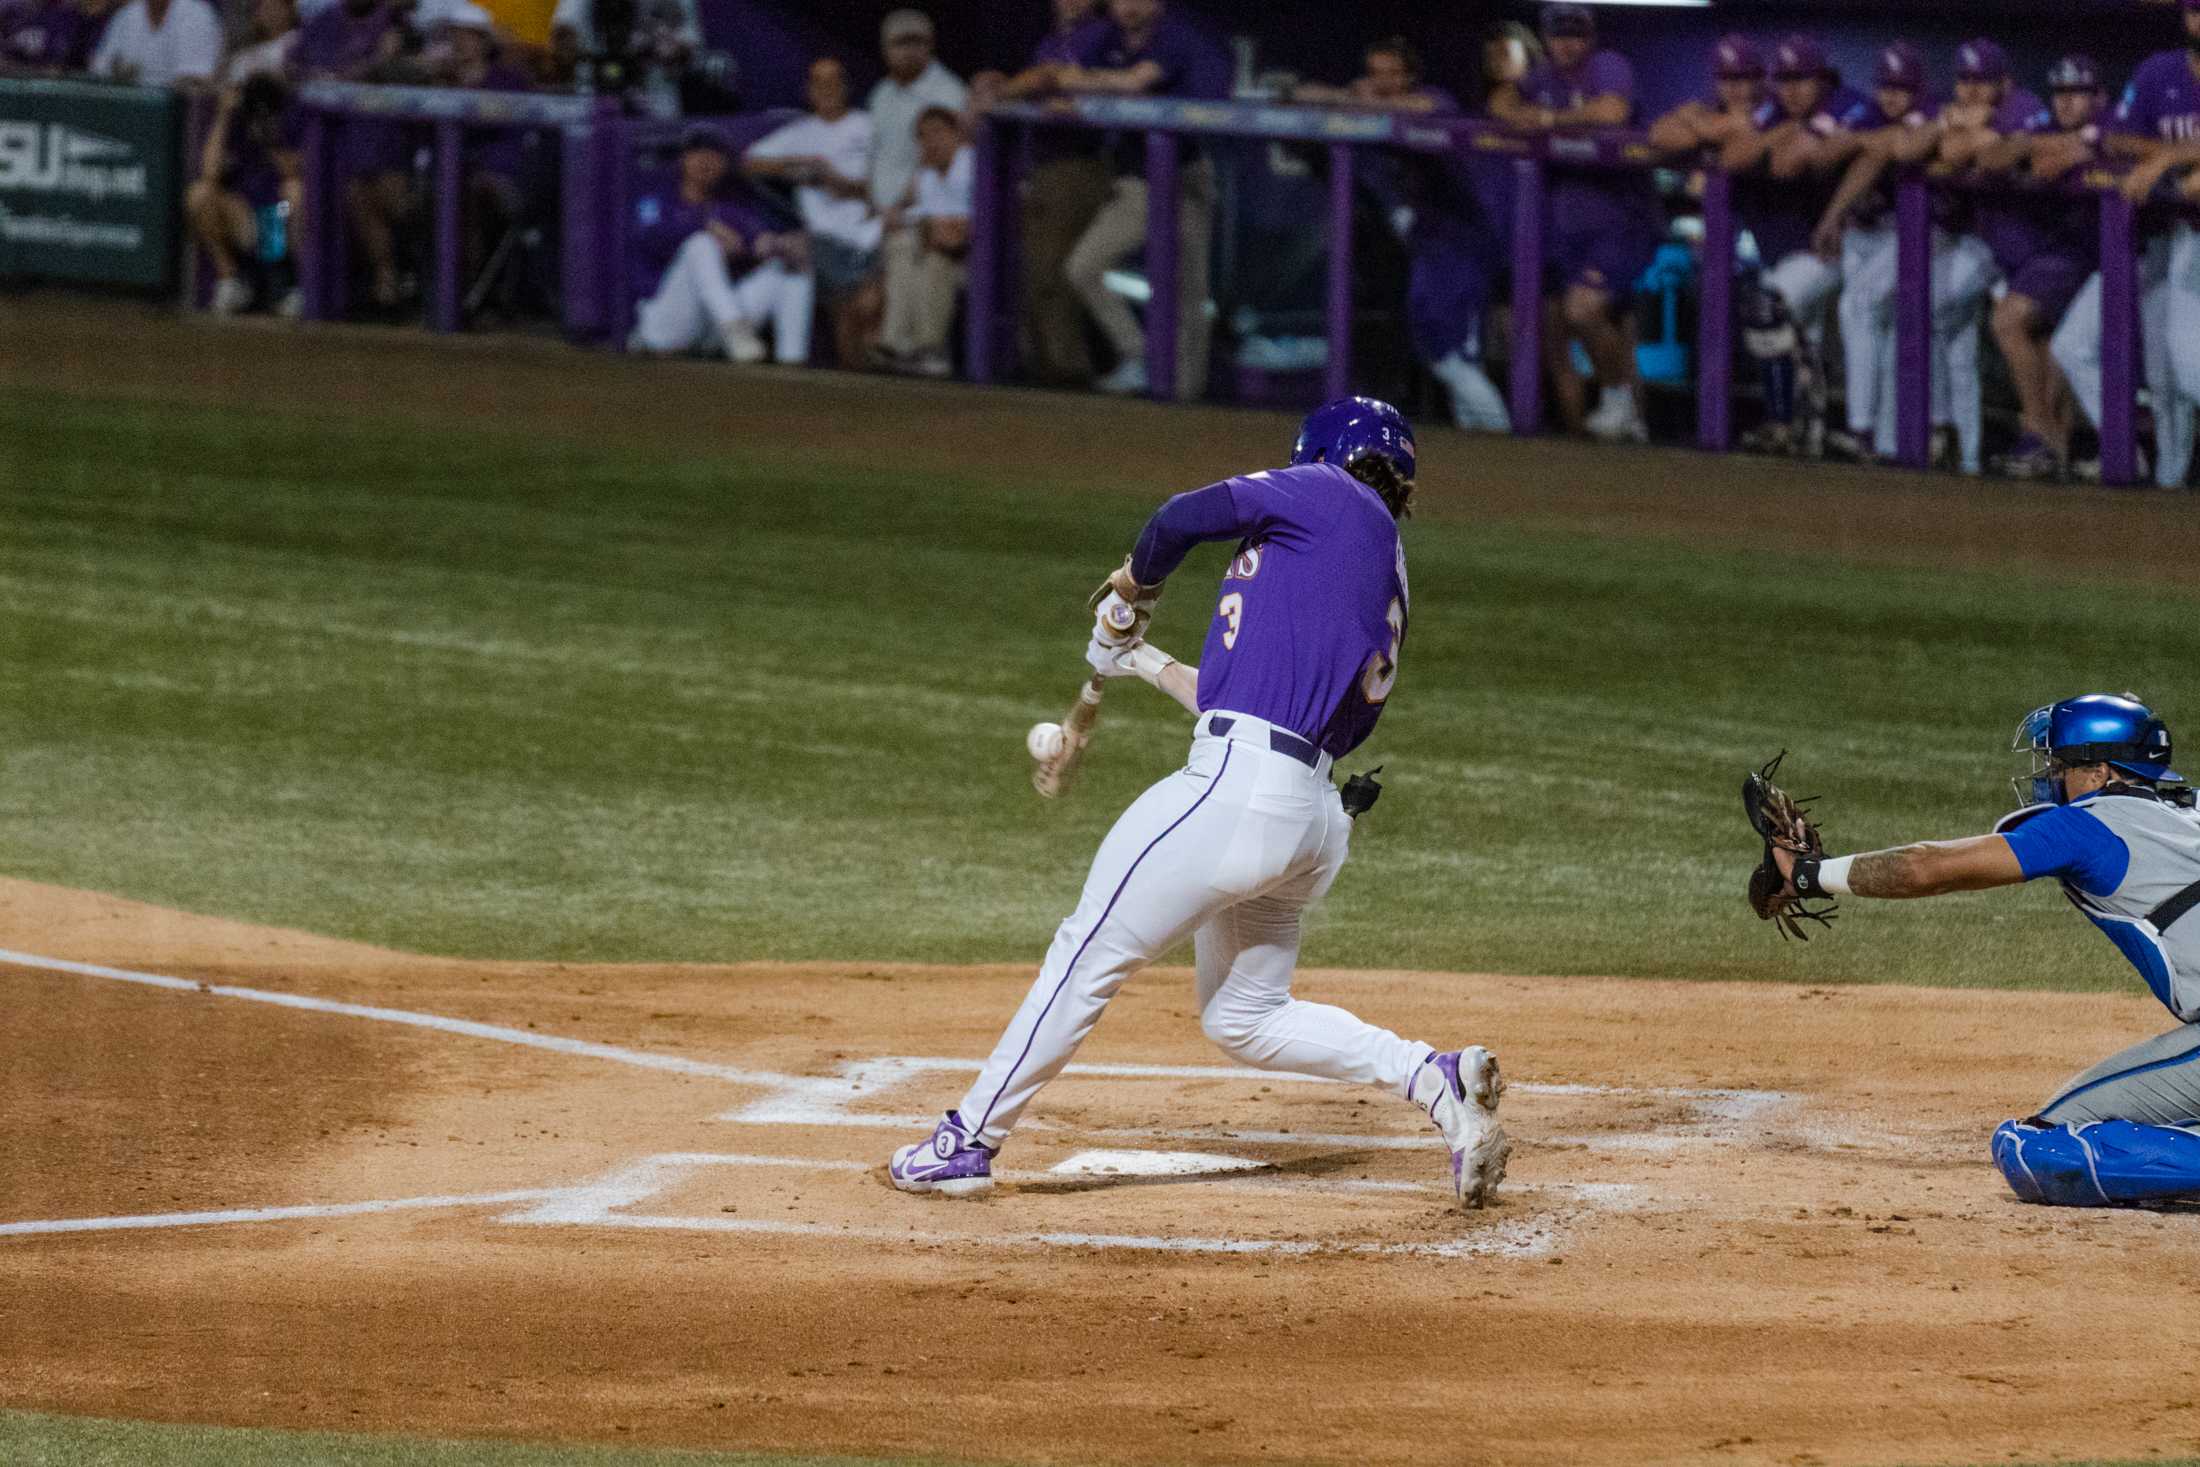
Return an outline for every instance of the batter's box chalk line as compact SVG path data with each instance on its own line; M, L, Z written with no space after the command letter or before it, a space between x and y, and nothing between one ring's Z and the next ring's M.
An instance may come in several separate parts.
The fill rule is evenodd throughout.
M698 1167L790 1167L819 1173L874 1170L866 1163L798 1158L681 1153L644 1159L593 1183L469 1194L0 1223L0 1237L340 1218L391 1213L533 1204L500 1220L515 1224L702 1230L961 1246L1137 1248L1174 1252L1361 1253L1446 1257L1489 1255L1532 1257L1550 1251L1565 1217L1638 1205L1643 1189L1626 1184L1550 1184L1506 1189L1548 1196L1564 1208L1523 1220L1504 1220L1459 1240L1409 1244L1062 1233L935 1234L844 1224L775 1222L720 1215L684 1219L628 1211ZM432 1014L175 977L0 949L0 964L383 1023L761 1089L763 1096L721 1117L740 1124L924 1129L933 1117L857 1112L856 1103L932 1074L977 1072L980 1062L949 1057L889 1056L847 1062L829 1076L791 1076ZM1048 1183L1064 1189L1112 1176L1183 1177L1204 1185L1323 1192L1443 1192L1433 1184L1287 1177L1250 1158L1145 1151L1108 1153L1116 1159L1081 1170L1002 1174L1007 1180ZM1731 1140L1790 1097L1782 1092L1515 1083L1513 1093L1564 1096L1652 1096L1682 1101L1690 1119L1646 1133L1555 1139L1595 1147L1642 1149ZM1431 1133L1372 1135L1229 1129L1112 1128L1078 1132L1099 1139L1295 1145L1371 1149L1426 1149L1438 1144ZM1072 1064L1069 1075L1116 1080L1154 1079L1326 1085L1328 1080L1223 1066Z

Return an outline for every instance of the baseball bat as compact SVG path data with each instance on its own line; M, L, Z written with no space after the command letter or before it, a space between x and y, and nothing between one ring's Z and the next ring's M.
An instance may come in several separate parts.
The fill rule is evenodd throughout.
M1032 776L1034 789L1044 798L1056 798L1067 788L1079 768L1084 750L1099 716L1105 680L1096 675L1088 680L1062 721L1062 745L1055 755L1037 763Z

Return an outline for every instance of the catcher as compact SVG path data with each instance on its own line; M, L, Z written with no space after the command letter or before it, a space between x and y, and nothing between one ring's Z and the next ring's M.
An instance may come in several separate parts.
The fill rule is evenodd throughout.
M1994 1133L1991 1154L2022 1200L2080 1206L2200 1199L2200 915L2200 819L2193 792L2170 767L2171 735L2163 721L2132 695L2092 694L2036 709L2020 723L2013 747L2029 761L2013 782L2021 804L1988 835L1829 858L1803 806L1771 783L1779 759L1745 780L1744 807L1765 843L1764 859L1750 881L1750 900L1759 916L1800 938L1804 921L1829 922L1836 897L1914 898L2011 885L2046 876L2058 879L2071 903L2109 937L2180 1026L2126 1049L2074 1077L2032 1117L2004 1122Z

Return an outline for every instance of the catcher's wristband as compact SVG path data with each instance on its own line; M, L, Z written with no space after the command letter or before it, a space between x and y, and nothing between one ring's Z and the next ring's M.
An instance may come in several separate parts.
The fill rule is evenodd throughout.
M1799 895L1805 898L1818 899L1847 895L1850 891L1847 878L1853 857L1845 856L1836 858L1801 858L1797 860L1791 879Z

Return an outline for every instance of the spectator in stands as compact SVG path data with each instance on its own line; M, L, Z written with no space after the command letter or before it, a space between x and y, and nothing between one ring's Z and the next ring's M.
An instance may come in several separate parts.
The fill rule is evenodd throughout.
M837 361L845 368L863 365L878 328L883 301L878 258L882 234L882 220L871 207L868 175L874 132L868 114L850 107L848 78L844 66L832 57L819 57L809 67L807 89L811 112L769 134L750 147L742 166L751 177L794 184L797 207L808 233L818 292L832 314Z
M885 236L886 304L881 346L886 366L930 377L945 377L951 372L948 337L956 304L967 277L966 257L970 241L973 163L958 113L943 106L929 109L918 119L919 167L913 185L913 203L906 208L889 211Z
M715 123L694 123L683 134L676 187L638 199L632 239L642 278L658 282L651 296L642 302L628 348L661 354L685 353L714 342L733 362L756 363L766 355L757 328L770 325L773 355L780 364L799 365L807 361L814 296L803 237L797 232L774 232L758 207L727 196L725 185L732 168L733 143Z
M1546 55L1542 40L1534 29L1518 21L1504 21L1496 23L1487 34L1483 44L1483 78L1485 99L1505 85L1518 86L1532 70L1544 64Z
M129 0L109 19L87 67L94 76L149 87L171 87L181 83L210 82L219 68L224 44L220 18L207 0Z
M0 6L0 75L52 76L84 70L105 22L97 0L21 0L17 4Z
M1039 382L1059 386L1090 386L1093 370L1082 303L1063 270L1069 255L1111 192L1112 176L1102 135L1082 129L1036 129L1031 138L1031 165L1024 181L1020 223L1023 273L1022 342L1028 371ZM1098 0L1051 0L1054 27L1035 49L1026 68L1010 78L987 72L972 81L978 102L1031 100L1057 92L1062 71L1096 48L1109 23L1098 15Z
M480 274L494 245L519 217L525 202L521 185L530 138L522 129L497 129L468 140L465 168L465 274L470 280ZM483 91L522 92L534 90L533 79L507 56L490 14L470 0L459 0L440 29L434 53L433 79L440 85Z
M1991 329L2006 362L2019 403L2022 434L2014 448L1992 462L1996 472L2014 478L2057 478L2068 469L2071 391L2048 348L2048 340L2099 263L2099 234L2095 219L2068 194L2008 191L1987 194L1978 201L1977 227L2008 287L1992 307ZM1984 148L1976 161L1989 174L2021 170L2042 183L2058 186L2097 161L2107 99L2097 64L2088 55L2063 57L2049 73L2049 107L2018 131Z
M936 107L959 113L967 106L968 90L963 82L936 60L934 26L929 17L915 9L898 9L885 16L880 33L887 74L873 87L866 103L874 138L869 184L872 206L881 213L911 203L919 161L917 123L923 114Z
M1193 28L1167 13L1163 0L1109 0L1109 24L1085 55L1056 72L1056 86L1069 93L1217 98L1227 95L1228 63ZM1145 247L1148 205L1144 134L1133 131L1123 134L1113 156L1116 173L1109 196L1064 263L1065 274L1119 357L1115 369L1096 384L1103 391L1129 395L1147 391L1146 336L1136 316L1106 282L1106 272ZM1215 196L1214 168L1195 142L1179 142L1176 396L1182 400L1204 395L1210 337L1207 297Z
M232 52L223 63L218 77L225 87L241 86L252 77L265 74L280 79L288 73L291 55L297 41L299 22L296 0L252 0L250 43Z
M677 115L681 105L681 83L690 63L705 47L697 0L558 0L550 22L552 64L566 76L585 80L592 88L609 93L634 91L644 112L658 117Z
M1633 287L1652 259L1665 228L1661 208L1649 177L1641 172L1553 167L1546 217L1547 287L1544 338L1545 359L1561 417L1569 428L1609 440L1642 440L1645 436L1634 357ZM1597 48L1594 18L1585 6L1564 3L1545 6L1541 23L1550 59L1515 83L1492 90L1490 114L1511 126L1537 132L1632 125L1636 118L1633 67L1615 52ZM1583 383L1572 366L1571 343L1578 339L1587 352L1601 393L1595 412L1585 412Z
M397 233L420 209L421 199L408 170L409 161L405 130L401 125L353 119L343 127L335 167L349 229L370 272L372 301L384 311L397 307L405 293L397 258ZM397 62L408 48L408 38L395 8L386 0L342 0L312 15L301 27L292 54L292 71L299 80L366 81Z
M279 78L262 72L238 87L224 89L200 157L198 175L185 194L185 214L215 273L212 312L225 317L251 306L255 292L242 267L247 259L270 265L299 252L297 233L305 222L298 114L289 105L289 90ZM299 314L300 296L293 277L278 300L277 313L292 318Z
M1415 352L1449 392L1455 425L1469 430L1506 432L1511 425L1505 401L1482 367L1482 330L1499 265L1498 235L1486 217L1464 160L1384 151L1362 156L1357 176L1363 189L1375 197L1408 255L1407 320ZM1367 46L1361 76L1341 87L1309 82L1293 93L1299 102L1434 115L1456 114L1460 109L1453 95L1423 81L1419 53L1401 36Z

